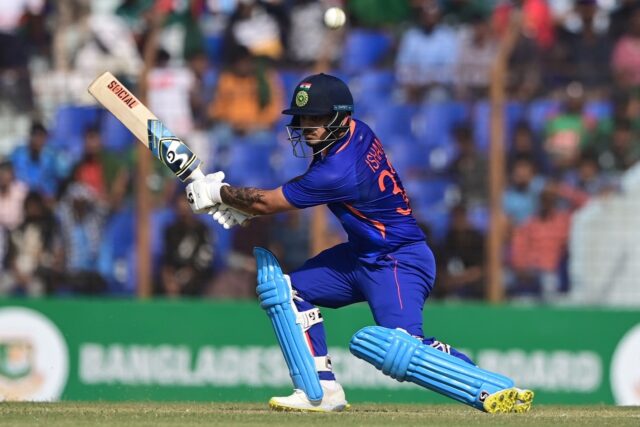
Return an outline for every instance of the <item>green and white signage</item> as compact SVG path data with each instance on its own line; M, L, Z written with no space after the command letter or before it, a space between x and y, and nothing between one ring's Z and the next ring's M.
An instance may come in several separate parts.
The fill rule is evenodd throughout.
M292 384L267 317L254 302L94 300L0 300L0 400L52 400L267 401L271 395L289 392ZM433 305L425 308L425 331L467 352L480 366L512 377L518 385L534 389L539 403L576 404L601 403L640 404L640 311L626 310L501 307L459 304ZM351 402L447 402L447 399L413 385L395 382L348 352L348 342L353 332L373 322L367 306L357 305L339 310L323 310L334 369Z

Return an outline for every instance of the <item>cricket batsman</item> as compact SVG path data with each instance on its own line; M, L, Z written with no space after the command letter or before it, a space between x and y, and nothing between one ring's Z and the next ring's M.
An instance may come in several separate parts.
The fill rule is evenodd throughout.
M256 248L258 297L272 324L294 384L294 392L289 396L271 398L270 408L282 410L331 412L345 410L349 407L342 387L336 380L328 353L322 315L316 306L337 308L366 300L377 325L366 327L355 333L350 342L350 351L397 381L409 381L489 413L529 411L534 392L517 388L510 378L477 367L467 356L449 345L424 335L422 309L434 285L435 273L434 257L412 213L408 198L397 172L386 157L382 144L367 125L353 117L354 103L350 90L342 80L327 74L317 74L305 78L297 86L290 105L283 113L292 117L287 129L295 156L312 157L308 171L273 190L234 187L224 182L224 172L217 172L192 182L185 190L194 213L209 213L226 228L242 223L256 215L266 215L325 204L339 220L348 235L348 241L321 252L288 275L284 275L274 255L262 248Z

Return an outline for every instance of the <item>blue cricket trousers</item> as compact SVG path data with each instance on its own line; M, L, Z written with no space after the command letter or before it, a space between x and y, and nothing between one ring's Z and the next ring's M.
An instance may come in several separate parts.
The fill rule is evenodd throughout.
M435 260L432 252L424 241L406 245L389 254L373 257L357 257L348 243L339 244L322 252L304 263L301 267L290 274L293 288L304 301L296 301L298 311L305 311L317 306L332 308L338 308L354 303L367 301L377 325L393 329L402 328L413 336L424 337L423 328L423 307L432 289L435 279ZM327 354L326 339L323 324L319 322L307 331L307 337L314 356L323 356ZM433 338L425 338L424 343L435 347L471 363L467 356L448 346L438 342ZM321 372L321 379L334 379L333 373Z

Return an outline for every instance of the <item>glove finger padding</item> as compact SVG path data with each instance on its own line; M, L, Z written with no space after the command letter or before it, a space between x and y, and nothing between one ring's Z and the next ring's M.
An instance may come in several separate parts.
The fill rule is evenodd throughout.
M212 217L212 218L226 229L232 228L237 225L242 225L247 222L247 220L253 217L253 216L240 211L236 209L223 204L219 204L214 208L209 210L208 212Z
M224 214L224 210L221 210L220 208L212 212L209 213L211 213L214 220L217 221L218 221L220 217Z
M219 224L223 225L223 226L230 222L231 214L227 211L225 211L217 220Z

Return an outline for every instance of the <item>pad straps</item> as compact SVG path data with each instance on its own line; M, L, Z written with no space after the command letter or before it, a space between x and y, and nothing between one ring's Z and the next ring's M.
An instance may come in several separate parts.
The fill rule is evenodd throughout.
M317 307L312 309L301 312L297 312L296 316L297 318L296 320L303 330L305 332L310 329L313 325L323 322L322 315Z
M315 364L317 372L332 372L332 363L330 358L327 354L327 356L320 356L314 357Z

